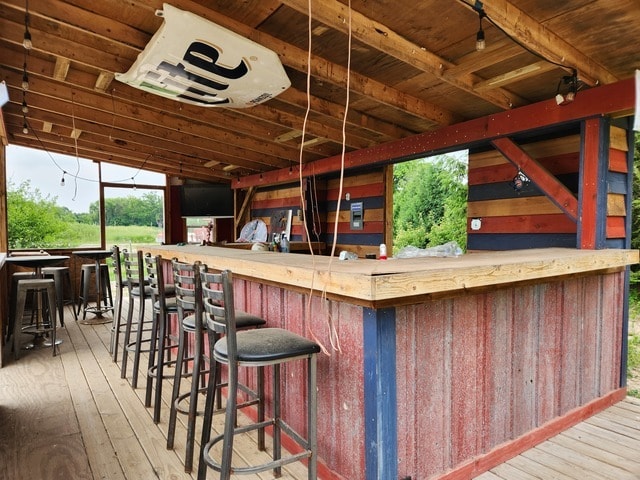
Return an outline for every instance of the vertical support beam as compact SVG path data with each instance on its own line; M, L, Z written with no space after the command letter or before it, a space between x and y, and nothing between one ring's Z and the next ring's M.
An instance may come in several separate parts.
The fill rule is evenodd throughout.
M626 118L627 143L628 147L627 152L627 181L626 208L627 215L625 221L625 228L626 232L625 237L624 248L627 249L631 248L631 241L633 224L632 219L633 181L634 171L635 133L632 125L633 117ZM620 387L627 387L628 346L629 322L629 306L630 284L630 267L626 266L623 302L623 317L621 347L620 380Z
M394 479L398 478L397 457L397 404L396 381L396 308L376 309L365 308L363 312L364 368L365 449L365 480Z
M0 252L9 253L8 238L7 207L6 154L6 146L0 141ZM8 294L7 267L0 268L0 334L4 334L8 313L7 310L7 302L4 300L9 298ZM4 355L3 349L4 339L0 337L0 367L2 367ZM0 109L0 131L4 131L4 123Z
M604 248L606 239L607 194L606 175L608 168L608 134L609 122L602 117L584 120L582 130L580 165L579 211L578 234L578 249L599 249Z

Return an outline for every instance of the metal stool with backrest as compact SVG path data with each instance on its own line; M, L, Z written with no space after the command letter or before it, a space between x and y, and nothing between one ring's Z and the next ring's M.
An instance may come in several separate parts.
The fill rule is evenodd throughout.
M173 284L166 284L164 278L163 261L161 256L153 256L147 253L144 257L145 271L145 279L148 283L152 293L153 317L148 362L147 379L145 401L145 406L150 408L154 382L155 388L154 411L153 416L154 423L159 424L162 401L162 384L164 379L173 379L174 375L165 375L164 368L175 363L170 356L171 349L175 349L178 345L172 343L170 316L179 313L175 298L175 288Z
M110 348L109 350L112 356L112 360L116 363L118 353L119 343L119 339L122 327L122 310L124 287L124 283L122 275L122 265L120 249L118 245L113 245L112 250L111 261L114 275L115 291L113 315L111 333Z
M125 248L122 252L122 271L128 293L129 303L123 342L121 369L121 378L126 378L129 354L133 354L133 362L131 384L132 388L137 388L140 357L143 351L142 344L151 342L149 338L143 339L144 332L151 330L145 327L145 300L152 298L153 291L145 282L143 253L140 249L135 253L127 251ZM134 303L136 298L138 299L138 318L135 333L136 340L131 342L131 336L133 329L133 315L135 307ZM150 351L147 347L144 352Z
M225 386L220 379L220 369L216 370L217 378L206 374L210 372L209 364L211 360L205 349L206 317L202 301L202 291L200 285L196 280L201 268L207 269L199 263L187 264L174 260L172 264L178 311L179 339L177 360L176 364L167 438L167 449L173 449L178 412L187 416L187 434L185 458L185 472L191 472L193 465L193 459L196 417L204 414L204 408L198 409L198 395L207 391L204 382L205 376L220 388ZM244 312L236 312L236 325L238 329L257 328L267 323L263 318ZM261 412L263 408L258 392L241 385L241 387L249 396L247 401L242 403L238 408L258 404ZM185 366L192 361L190 390L185 393L180 393L182 378L185 374ZM219 394L216 398L218 409L222 408ZM193 354L188 352L189 344L193 345ZM214 338L219 338L217 331ZM192 342L187 341L191 338Z
M210 440L214 401L218 390L214 382L208 384L201 444L201 454L198 475L199 480L205 480L207 466L220 473L220 480L229 480L232 474L251 474L273 469L275 477L281 476L281 466L308 458L308 480L317 480L317 406L316 373L317 355L320 351L320 346L311 340L280 328L266 328L237 332L235 314L232 273L228 270L218 274L202 271L199 280L202 288L204 310L208 314L207 325L210 336L210 354L214 359L211 375L215 375L219 364L226 364L228 368L228 392L225 414L224 433ZM254 423L236 427L238 382L239 367L253 368L272 366L273 386L273 414L267 421L260 418ZM293 430L280 416L280 364L297 360L305 361L307 366L307 405L306 438ZM234 436L263 428L273 427L273 459L260 465L232 466ZM282 430L303 448L301 452L281 456L281 436ZM222 457L219 462L211 456L211 447L222 441ZM214 342L215 332L224 333L223 337Z

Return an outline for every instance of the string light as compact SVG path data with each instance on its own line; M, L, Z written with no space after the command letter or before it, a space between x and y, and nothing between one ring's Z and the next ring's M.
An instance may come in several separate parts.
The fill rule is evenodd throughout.
M22 84L21 84L23 91L28 91L29 89L29 81L27 73L27 65L25 61L23 68L23 73Z
M479 21L479 29L476 35L476 43L475 45L476 51L480 51L484 50L486 46L485 37L485 33L482 26L482 20L486 15L484 11L480 2L476 2L476 7L473 7L478 9ZM478 3L481 5L478 7Z
M23 92L22 110L23 115L24 114L27 114L29 111L25 96L25 92Z
M23 39L23 47L27 50L31 50L32 46L33 46L32 41L31 35L29 29L29 13L28 0L26 0L25 17L25 31Z
M134 177L131 177L131 181L133 182L133 190L136 190L136 186L135 179Z
M28 134L29 132L28 126L26 122L26 120L23 124L23 128L22 131L24 134Z
M68 172L64 171L63 170L63 174L62 177L60 181L60 186L65 186L65 174Z

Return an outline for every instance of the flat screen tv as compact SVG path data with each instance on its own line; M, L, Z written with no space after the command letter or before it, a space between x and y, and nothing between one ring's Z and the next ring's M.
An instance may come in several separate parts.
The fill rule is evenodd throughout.
M181 195L180 204L182 217L201 217L205 216L218 217L234 217L234 201L233 192L229 184L186 184L181 187Z

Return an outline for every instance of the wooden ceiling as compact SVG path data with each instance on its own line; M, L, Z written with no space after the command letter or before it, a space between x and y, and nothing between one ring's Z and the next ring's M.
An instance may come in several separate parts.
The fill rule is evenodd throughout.
M480 19L473 0L351 0L351 49L347 0L312 0L311 53L308 47L309 29L308 0L173 0L170 5L195 13L278 53L292 87L263 104L247 109L207 108L182 103L140 91L114 79L114 74L126 72L163 22L154 12L164 6L161 0L28 0L29 27L34 47L27 53L22 45L25 28L25 0L0 0L0 80L6 80L11 101L2 108L9 143L161 172L173 176L218 182L279 169L339 154L345 146L346 152L376 145L554 97L562 79L576 69L581 90L627 78L640 68L640 2L636 0L483 0L486 49L476 52L475 43ZM25 62L30 86L24 97L29 111L24 115L22 82ZM303 138L302 132L308 105L309 110ZM28 133L22 133L26 119Z

